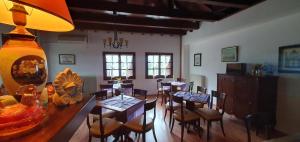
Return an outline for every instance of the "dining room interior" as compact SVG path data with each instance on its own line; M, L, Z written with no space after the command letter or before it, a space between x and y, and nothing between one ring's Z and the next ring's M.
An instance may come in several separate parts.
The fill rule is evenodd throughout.
M0 142L143 142L296 142L300 141L300 114L298 110L300 99L300 0L128 0L53 0L49 1L31 0L0 0Z

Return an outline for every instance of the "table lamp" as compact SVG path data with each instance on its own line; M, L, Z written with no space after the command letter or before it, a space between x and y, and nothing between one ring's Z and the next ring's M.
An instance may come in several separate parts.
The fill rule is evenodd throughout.
M15 25L15 29L6 35L8 39L0 50L0 73L1 73L4 85L10 94L14 95L20 86L31 84L35 84L40 92L43 89L46 83L48 75L47 62L46 56L43 50L35 40L37 38L25 29L27 28L39 30L60 32L73 30L74 26L66 4L64 0L0 0L0 23L11 25Z

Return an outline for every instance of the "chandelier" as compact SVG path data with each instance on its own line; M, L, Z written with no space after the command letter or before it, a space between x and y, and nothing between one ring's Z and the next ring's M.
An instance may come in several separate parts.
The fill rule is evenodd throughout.
M128 48L128 40L124 40L124 38L119 38L118 36L118 32L116 28L114 30L114 34L113 38L111 37L106 38L108 39L103 39L104 48L108 47L110 48L114 48L116 49L125 47ZM113 11L113 15L117 16L117 12L115 11Z

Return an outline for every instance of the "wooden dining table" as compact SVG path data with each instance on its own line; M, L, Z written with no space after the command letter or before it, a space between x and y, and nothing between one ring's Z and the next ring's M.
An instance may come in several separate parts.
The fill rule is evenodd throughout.
M116 111L116 119L121 122L125 123L143 114L144 110L144 104L147 102L144 100L140 100L140 99L125 95L119 95L105 100L97 101L96 105L101 107L104 108ZM135 141L132 139L128 136L130 134L125 131L122 131L125 133L126 137L126 141Z
M142 114L143 114L144 110L144 108L145 100L140 100L140 99L125 95L124 94L122 99L122 95L119 95L105 100L97 101L96 105L100 106L100 107L116 111L118 112L116 115L116 119L121 122L125 123Z
M184 98L182 99L186 101L186 108L190 110L194 110L195 108L195 103L199 103L206 104L209 102L210 96L209 94L201 93L197 93L184 91L181 91L174 93L173 96L182 97Z

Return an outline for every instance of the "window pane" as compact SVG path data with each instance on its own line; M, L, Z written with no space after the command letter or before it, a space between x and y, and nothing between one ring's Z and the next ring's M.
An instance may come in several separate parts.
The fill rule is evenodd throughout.
M112 58L113 62L115 63L119 62L119 56L117 55L113 55Z
M153 62L159 62L159 56L158 55L154 55L154 59Z
M159 75L159 71L160 70L156 69L154 71L154 76Z
M166 67L166 63L160 63L160 65L161 69L165 69Z
M127 62L127 61L126 58L127 60L126 55L121 55L121 62Z
M167 75L166 69L161 69L160 75L165 76Z
M161 62L166 62L166 60L165 56L162 55L161 58Z
M171 75L171 69L167 69L166 72L167 77L168 76Z
M127 63L121 63L121 69L128 69Z
M127 63L128 70L129 69L133 69L133 63Z
M114 69L119 69L119 63L112 63L113 70Z
M166 64L166 68L171 68L171 64L172 66L171 62Z
M131 63L121 63L121 69L133 69L133 64Z
M133 57L134 56L131 55L127 56L127 62L133 62Z
M148 74L149 76L153 76L153 70L152 69L148 69Z
M112 55L105 55L106 57L106 62L112 62Z
M148 62L153 62L155 60L152 58L155 58L151 55L148 55Z
M166 62L171 62L171 56L169 55L167 56L166 57Z
M113 72L112 77L120 76L119 75L119 70L113 70L112 74Z
M154 63L154 68L158 68L157 69L159 68L159 63Z
M149 69L153 69L154 68L153 63L148 63L148 67Z
M106 63L106 69L112 69L112 63Z
M106 70L106 75L107 77L111 77L112 75L112 74L111 70Z
M133 76L133 70L121 70L121 76L123 76L128 77Z

